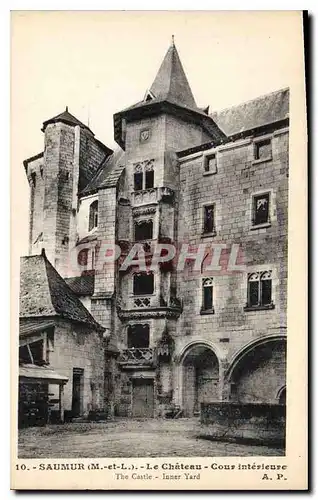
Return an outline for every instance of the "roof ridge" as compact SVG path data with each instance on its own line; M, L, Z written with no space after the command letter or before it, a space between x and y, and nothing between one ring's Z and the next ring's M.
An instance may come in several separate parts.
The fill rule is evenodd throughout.
M75 294L63 278L54 267L47 258L47 257L44 251L41 256L44 261L45 265L45 272L47 279L48 283L48 287L53 308L55 310L56 314L66 319L79 322L93 326L100 331L104 329L94 318L88 310L82 303ZM73 301L79 312L86 316L82 318L78 317L77 320L72 314L68 314L68 311L63 310L63 305L55 302L57 298L54 294L53 284L49 278L49 273L52 273L58 284L64 287L69 295L69 300ZM66 309L70 306L66 303Z
M209 114L208 116L213 116L213 114L221 113L221 112L236 108L245 104L249 104L249 103L257 101L275 94L281 93L288 90L289 92L290 88L289 87L285 87L280 89L278 89L270 92L245 101L241 101L241 102L237 104L216 110Z

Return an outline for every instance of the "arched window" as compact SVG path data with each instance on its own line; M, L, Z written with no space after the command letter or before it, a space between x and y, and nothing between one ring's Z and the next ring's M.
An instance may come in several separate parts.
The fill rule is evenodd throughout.
M248 274L248 299L247 306L251 308L254 307L268 306L272 304L272 271L266 271L264 272L256 272Z
M98 226L98 202L96 199L95 201L91 203L89 210L89 231L90 231Z

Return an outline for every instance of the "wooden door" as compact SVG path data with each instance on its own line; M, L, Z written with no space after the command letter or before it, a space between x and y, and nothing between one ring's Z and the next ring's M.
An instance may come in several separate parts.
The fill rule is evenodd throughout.
M132 416L138 418L152 418L154 415L154 394L153 379L137 379L133 381L133 388L132 411Z

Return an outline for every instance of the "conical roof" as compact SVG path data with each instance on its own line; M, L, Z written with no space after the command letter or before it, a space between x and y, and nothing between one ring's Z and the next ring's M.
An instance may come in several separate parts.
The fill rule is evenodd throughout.
M68 111L68 106L66 106L66 110L61 113L49 119L44 122L43 123L42 131L44 131L46 127L48 124L62 122L72 126L77 126L77 125L90 131L89 127L84 124Z
M167 52L162 63L154 81L150 89L150 91L156 99L167 100L172 100L182 105L193 109L197 108L196 103L186 76L175 45L172 43Z
M127 121L137 120L155 115L161 113L168 113L173 114L184 120L201 126L214 140L221 141L226 138L225 134L219 129L211 117L205 112L197 106L174 43L173 41L166 54L152 85L143 100L119 112L114 114L114 137L118 145L125 150L125 127Z

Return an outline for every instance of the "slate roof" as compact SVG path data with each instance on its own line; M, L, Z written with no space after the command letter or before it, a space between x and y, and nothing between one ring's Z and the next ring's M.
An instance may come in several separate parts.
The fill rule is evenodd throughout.
M239 105L224 109L218 112L215 112L210 115L225 134L229 136L244 132L283 120L289 117L289 89L285 88L268 94L264 95L252 100L250 100Z
M186 76L175 45L172 43L168 50L152 85L150 91L155 97L163 100L172 99L185 106L195 109L197 108L196 103Z
M277 122L287 119L289 116L289 89L285 88L259 97L236 106L212 113L210 116L227 137L235 136L236 134L243 133ZM113 154L106 159L101 166L94 177L81 193L82 196L88 195L98 191L101 187L110 187L115 186L124 168L124 152L121 148L117 148ZM150 101L143 101L132 106L128 110L133 108L151 105L150 103L159 102L159 98L155 98ZM204 148L204 144L195 148L190 148L192 153L193 152ZM200 113L205 114L204 111L197 108ZM210 147L214 146L211 143ZM181 154L178 156L185 156Z
M67 124L76 126L78 125L82 128L84 128L90 131L89 127L84 124L68 111L68 107L66 107L65 111L43 122L42 132L46 130L45 129L48 124L62 122Z
M124 156L125 154L121 148L117 148L101 165L95 175L85 188L84 188L80 194L82 196L86 196L95 192L102 187L110 187L115 186L125 166Z
M200 124L212 137L222 140L225 138L224 134L213 120L213 118L197 106L183 68L175 45L172 43L167 52L147 96L144 100L137 103L119 112L114 115L114 136L117 143L124 148L124 144L122 130L123 126L122 122L123 118L127 119L151 116L159 112L168 112L180 116L189 121Z
M150 93L152 97L149 101L145 100L139 102L123 110L124 112L129 110L138 108L142 106L150 106L157 102L167 101L167 102L191 109L206 115L201 109L197 107L196 103L186 76L175 45L172 43L167 52L163 60L155 79L150 88Z
M40 255L25 257L21 257L20 280L20 319L30 317L36 318L58 316L65 319L85 324L99 331L104 331L104 329L93 317L80 301L72 290L54 268L43 253Z
M82 275L84 276L79 276L75 277L65 278L65 281L67 284L75 294L75 295L80 296L89 296L93 295L94 291L94 287L95 277L94 275Z

